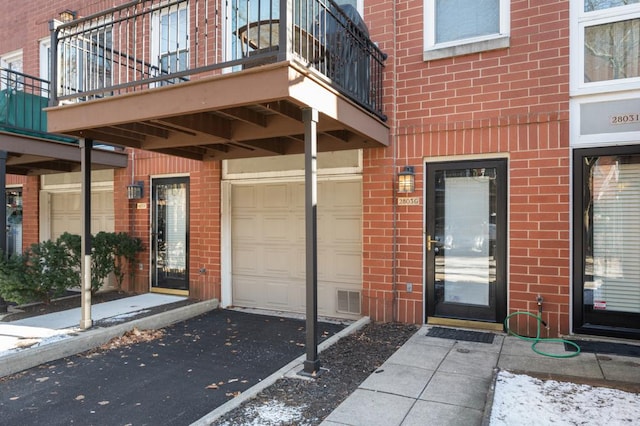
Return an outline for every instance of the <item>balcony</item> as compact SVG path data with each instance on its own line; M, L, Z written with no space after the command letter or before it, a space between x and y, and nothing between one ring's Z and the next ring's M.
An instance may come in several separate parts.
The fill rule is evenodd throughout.
M352 8L338 6L331 0L291 0L255 2L247 0L139 0L63 24L52 23L52 76L53 86L52 107L47 110L48 130L56 133L201 160L214 160L304 153L305 110L317 110L317 150L326 151L388 146L389 133L382 105L382 81L385 56L369 38L366 26Z
M6 69L0 68L0 150L7 153L5 170L0 170L3 173L26 175L80 171L80 152L76 138L47 132L47 117L44 110L49 104L49 82L32 76ZM95 150L93 166L95 169L121 167L126 167L127 155L112 147L103 146Z

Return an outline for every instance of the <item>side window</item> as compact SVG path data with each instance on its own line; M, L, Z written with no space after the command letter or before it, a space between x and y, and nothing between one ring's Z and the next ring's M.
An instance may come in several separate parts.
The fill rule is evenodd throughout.
M3 68L9 72L3 72L2 78L0 82L0 90L4 90L10 88L21 90L24 79L22 75L23 71L23 57L22 50L11 52L0 56L0 68Z
M578 31L579 43L576 50L582 51L581 66L577 69L582 69L578 83L580 87L601 86L605 84L619 83L624 84L632 79L636 81L640 78L640 0L584 0L584 8L578 15Z
M425 0L424 37L424 60L428 60L461 55L482 51L508 47L510 26L510 5L508 0Z

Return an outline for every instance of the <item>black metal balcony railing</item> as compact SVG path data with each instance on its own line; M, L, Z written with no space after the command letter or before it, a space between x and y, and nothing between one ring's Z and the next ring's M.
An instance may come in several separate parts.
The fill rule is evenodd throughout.
M8 69L0 68L0 129L15 132L24 132L45 133L47 129L46 115L42 108L48 107L49 97L49 82L41 79Z
M316 71L341 92L382 119L382 75L386 55L369 39L366 27L353 8L339 6L332 0L232 0L223 3L219 0L137 0L94 15L52 27L52 81L57 81L52 94L54 104L87 100L176 83L187 80L236 71L259 64L289 60L295 60Z
M0 67L0 130L13 133L47 139L54 141L78 144L78 139L64 135L49 133L47 129L47 116L45 110L50 104L50 82L40 78ZM124 148L101 143L96 143L94 148L112 151L123 152Z

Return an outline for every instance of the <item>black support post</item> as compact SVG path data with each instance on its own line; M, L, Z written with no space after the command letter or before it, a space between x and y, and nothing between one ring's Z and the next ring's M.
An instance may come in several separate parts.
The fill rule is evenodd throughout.
M82 287L81 304L81 312L80 329L87 329L92 326L91 309L91 154L93 143L91 139L80 138L81 162L81 175L82 181L81 186L82 210L81 261Z
M302 110L303 114L305 146L305 228L306 250L306 359L304 363L303 374L314 376L320 372L320 362L318 358L317 315L317 193L317 134L318 110L308 108Z

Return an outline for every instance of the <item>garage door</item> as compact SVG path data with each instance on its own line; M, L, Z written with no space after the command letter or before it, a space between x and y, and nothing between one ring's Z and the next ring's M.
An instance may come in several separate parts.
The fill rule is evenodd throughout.
M81 214L81 196L79 192L65 192L61 193L51 193L50 197L51 209L50 213L51 221L51 239L55 239L65 232L80 235L82 231ZM91 231L93 235L99 231L114 232L114 226L113 191L101 191L92 193L92 214Z
M276 182L256 184L234 184L231 191L233 302L234 306L251 307L296 312L305 312L305 249L304 182ZM318 314L325 316L355 318L360 315L360 299L362 283L362 240L361 233L362 197L361 180L344 180L320 181L318 187Z

